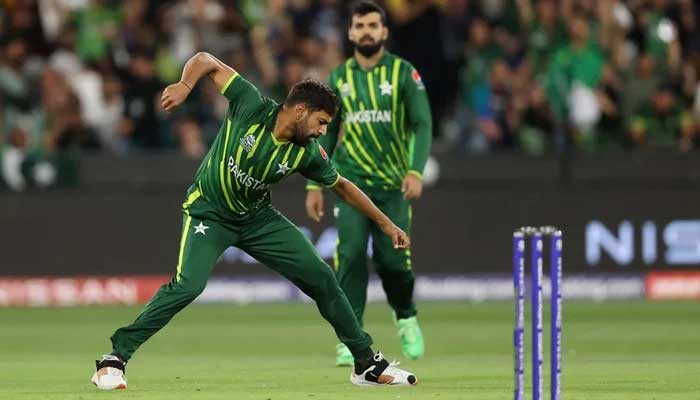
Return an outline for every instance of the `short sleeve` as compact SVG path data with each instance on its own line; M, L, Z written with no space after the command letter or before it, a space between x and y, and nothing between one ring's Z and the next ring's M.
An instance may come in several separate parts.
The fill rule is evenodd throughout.
M315 181L329 188L334 186L341 177L331 162L324 148L315 140L307 146L306 150L305 159L299 172L308 179Z
M234 72L225 85L221 89L220 93L229 100L236 113L251 113L259 109L264 104L264 98L255 86L236 72Z

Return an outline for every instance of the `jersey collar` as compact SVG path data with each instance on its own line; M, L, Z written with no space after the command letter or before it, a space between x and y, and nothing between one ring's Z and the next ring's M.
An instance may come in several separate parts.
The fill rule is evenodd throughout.
M270 113L271 117L266 124L265 128L269 133L272 139L274 145L278 145L278 146L287 144L289 141L277 139L274 135L274 127L279 113L283 105L284 104L278 104Z

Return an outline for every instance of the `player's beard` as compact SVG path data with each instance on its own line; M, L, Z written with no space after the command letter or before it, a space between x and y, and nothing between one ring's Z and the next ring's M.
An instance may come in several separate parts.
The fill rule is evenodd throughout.
M305 119L296 123L293 129L293 135L291 139L290 138L291 142L297 145L304 147L310 143L313 137L308 126L308 116Z
M361 44L362 40L366 37L362 37L359 42L351 42L356 50L365 57L370 57L374 55L381 50L384 45L384 40L380 40L376 42L373 42L369 44Z

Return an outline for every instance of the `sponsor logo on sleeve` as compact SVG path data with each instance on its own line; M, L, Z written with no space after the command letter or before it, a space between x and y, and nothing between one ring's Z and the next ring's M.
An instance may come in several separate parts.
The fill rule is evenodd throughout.
M422 90L425 88L421 77L417 70L415 69L413 69L412 74L411 73L413 81L415 82L418 88L418 89Z

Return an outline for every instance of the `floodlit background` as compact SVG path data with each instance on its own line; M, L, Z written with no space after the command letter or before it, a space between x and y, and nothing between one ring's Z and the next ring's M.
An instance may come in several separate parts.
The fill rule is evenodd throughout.
M434 138L423 197L414 202L413 249L419 316L428 342L426 359L405 364L422 378L420 387L397 393L408 398L500 399L512 396L512 230L523 225L555 225L564 232L564 397L574 399L699 399L700 308L700 4L689 0L387 0L390 51L410 61L419 70L429 95L434 119ZM353 53L346 38L347 2L330 0L200 0L178 1L0 0L0 372L0 398L72 398L95 395L87 385L93 357L109 351L109 334L135 317L140 306L174 272L181 226L180 206L199 162L214 139L228 104L204 79L180 109L168 115L157 104L164 86L178 80L185 61L198 51L209 51L237 70L265 94L281 102L292 85L306 76L326 80L330 71ZM145 345L130 364L128 397L169 398L187 393L189 398L334 398L340 395L383 399L387 392L347 391L347 371L333 368L333 333L299 291L233 246L223 254L208 287L197 302ZM331 263L336 236L330 209L320 226L304 216L304 181L297 176L273 188L273 203L308 234L322 256ZM367 329L387 355L401 354L379 281L370 282Z

